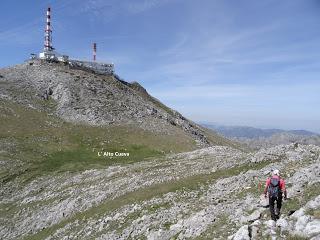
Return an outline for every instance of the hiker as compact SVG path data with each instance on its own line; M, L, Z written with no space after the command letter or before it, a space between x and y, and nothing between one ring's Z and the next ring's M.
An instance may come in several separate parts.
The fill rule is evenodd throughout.
M269 197L269 204L271 215L272 220L277 221L275 220L279 219L281 206L282 204L282 198L283 196L286 201L287 197L287 194L285 186L285 180L280 177L280 173L277 169L273 171L272 177L269 177L266 181L266 185L264 190L265 198L267 198L267 193ZM276 203L276 209L274 208L275 206L275 201Z

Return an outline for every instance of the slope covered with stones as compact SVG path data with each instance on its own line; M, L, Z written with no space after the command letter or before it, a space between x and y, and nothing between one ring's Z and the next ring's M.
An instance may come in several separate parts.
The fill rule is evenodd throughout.
M308 146L290 144L262 150L256 153L246 153L227 147L211 147L185 153L169 155L165 157L125 166L115 166L103 169L41 177L23 185L17 180L5 184L1 192L2 213L0 235L4 239L18 239L27 236L31 239L86 239L90 238L103 239L212 239L256 239L263 239L275 233L287 239L293 234L289 227L293 226L297 234L310 226L317 226L317 218L320 177L320 148L312 145ZM277 227L273 233L267 221L270 217L265 203L261 197L262 185L273 167L280 169L287 181L289 199L284 205L282 218L288 222L288 228ZM319 232L313 231L308 237L320 237ZM307 220L303 223L299 218L308 214Z

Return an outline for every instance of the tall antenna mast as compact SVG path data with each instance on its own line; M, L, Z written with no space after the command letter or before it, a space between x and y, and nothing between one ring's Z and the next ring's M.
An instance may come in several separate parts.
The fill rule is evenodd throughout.
M96 61L96 57L97 45L96 43L93 43L93 61Z
M46 17L46 25L45 34L44 47L44 51L50 51L54 49L52 46L52 38L51 21L51 9L52 8L48 7Z

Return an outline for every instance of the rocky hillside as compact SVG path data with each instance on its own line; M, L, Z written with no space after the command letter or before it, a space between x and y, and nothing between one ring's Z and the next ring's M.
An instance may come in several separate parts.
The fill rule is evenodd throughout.
M27 176L31 179L36 175L57 171L75 171L109 166L115 164L125 164L143 160L155 156L162 156L167 153L173 153L193 150L204 146L215 145L238 146L232 142L187 120L179 113L167 107L147 93L145 89L136 82L132 83L125 82L115 75L107 75L99 74L89 69L58 63L53 63L34 60L22 64L0 70L0 181L4 182L16 177ZM115 156L107 160L97 154L103 151L129 153L127 157Z
M165 157L123 166L118 165L102 169L95 169L78 172L58 173L40 176L29 182L18 178L2 185L1 190L1 211L0 238L5 239L160 239L268 239L273 236L277 239L319 239L320 235L319 205L320 187L320 148L315 146L295 145L284 145L253 153L246 153L227 147L211 147L179 154L172 154ZM281 218L277 223L271 222L267 204L261 195L264 182L273 168L279 168L287 182L289 199L284 204Z
M128 83L113 75L101 75L86 69L78 69L65 65L35 61L0 70L0 239L158 239L164 240L169 239L320 239L319 205L320 187L320 147L295 143L249 152L232 142L189 121L151 96L137 83ZM289 200L284 203L281 218L277 223L271 222L266 202L261 195L264 182L273 168L278 168L287 182ZM130 153L130 156L100 156L99 152Z
M168 134L172 133L171 128L180 129L193 138L197 142L199 146L207 146L225 141L227 143L224 139L186 119L179 113L163 105L156 99L150 96L144 88L136 82L132 83L125 82L114 75L106 75L95 73L91 70L73 67L59 63L51 63L35 60L20 65L0 70L0 99L9 100L29 107L29 108L47 111L48 109L41 104L41 100L47 101L52 100L56 105L53 110L54 114L66 121L74 123L82 123L99 126L104 125L135 125L144 130Z

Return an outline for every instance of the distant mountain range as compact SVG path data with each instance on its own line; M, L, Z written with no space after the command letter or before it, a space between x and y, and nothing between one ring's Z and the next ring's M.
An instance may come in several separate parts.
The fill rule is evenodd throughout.
M302 130L293 130L271 129L263 129L245 126L228 126L213 124L203 123L202 125L207 128L211 129L224 136L230 139L239 141L247 145L252 148L257 149L264 147L271 147L282 144L289 144L294 142L307 145L309 144L316 145L320 146L320 135L316 133L310 131Z
M229 126L213 124L200 124L208 128L212 129L221 134L227 137L236 138L247 138L251 139L265 137L270 137L275 134L284 133L292 134L302 136L312 136L319 135L319 134L312 132L304 130L293 130L271 129L263 129L245 126Z

